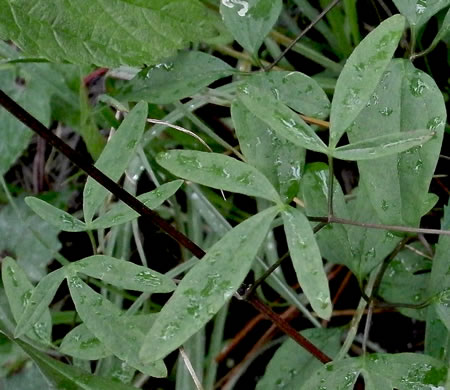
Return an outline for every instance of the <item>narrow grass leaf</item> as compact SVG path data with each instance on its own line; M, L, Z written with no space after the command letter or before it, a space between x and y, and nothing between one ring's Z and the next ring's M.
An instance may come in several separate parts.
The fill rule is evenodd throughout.
M280 201L279 195L266 177L252 166L227 156L215 153L203 152L187 150L173 150L158 154L156 158L157 162L163 167L175 175L187 180L191 181L214 188L264 198L276 202Z
M132 158L144 131L147 115L147 103L141 102L135 106L125 118L115 134L107 144L94 166L99 169L113 181L118 181ZM98 208L108 193L105 188L90 177L89 177L84 188L83 195L83 207L85 222L90 223Z
M378 158L400 153L417 146L421 146L431 139L436 134L432 131L428 130L418 130L416 131L404 132L384 135L349 144L341 147L336 148L333 152L333 157L338 159L354 161L378 159Z
M272 221L278 212L278 208L272 207L250 218L231 230L219 241L210 248L206 256L191 269L182 280L175 292L160 312L157 320L146 336L140 352L140 358L145 362L150 362L164 357L183 343L205 325L231 297L238 288L248 273L254 258L270 227Z
M94 255L70 264L69 268L72 271L81 273L91 277L96 278L120 288L130 290L154 293L164 293L174 291L176 286L172 279L164 275L150 269L146 267L137 265L129 261L117 259L113 257L102 255Z
M327 153L327 147L316 134L313 129L302 120L299 115L290 109L280 101L271 93L260 89L251 85L245 85L240 91L238 98L243 105L258 118L268 125L280 136L290 141L296 145L304 148L318 152Z
M72 232L79 232L88 230L88 229L85 223L74 217L70 214L60 209L55 207L47 202L35 197L26 197L25 202L32 210L44 220L54 226L63 231Z
M2 276L3 286L15 321L18 322L32 294L33 286L23 270L11 257L7 257L2 260ZM50 344L51 340L52 321L51 318L50 311L46 308L37 322L33 325L32 330L27 333L27 336L44 344Z
M297 278L304 293L308 299L314 311L323 319L329 319L332 311L332 307L328 282L323 266L322 257L309 222L305 215L301 211L289 206L282 214L287 241L293 266L296 272Z
M401 15L394 15L383 22L364 39L355 49L347 61L338 79L336 86L331 108L330 123L330 147L334 148L341 137L367 103L371 95L375 89L391 59L397 46L404 28L405 20Z
M131 366L148 375L155 377L165 377L167 374L164 364L161 360L155 359L152 363L143 365L138 358L139 350L144 340L144 333L133 324L128 323L121 318L121 310L107 299L93 290L77 276L69 276L68 281L70 293L75 305L77 312L85 325L92 333L97 338L116 356Z
M20 337L30 331L36 323L37 323L48 308L55 295L57 290L65 277L64 269L61 269L54 271L44 277L32 291L31 295L28 300L22 314L17 322L17 326L15 330L15 337Z
M225 25L229 31L240 45L252 55L256 55L264 39L276 22L282 9L282 0L250 0L246 1L230 0L222 0L220 6L220 12Z
M139 214L124 203L117 203L107 212L87 225L89 229L93 230L96 229L103 229L107 228L131 221L139 217ZM183 183L183 180L176 180L164 184L152 191L137 196L137 199L143 203L152 210L157 208L175 193Z
M231 75L235 70L222 60L209 54L197 51L180 52L177 56L171 58L160 64L143 70L132 80L124 83L119 89L116 96L119 100L132 101L137 101L142 100L153 103L160 104L168 104L195 94L208 85L221 78Z

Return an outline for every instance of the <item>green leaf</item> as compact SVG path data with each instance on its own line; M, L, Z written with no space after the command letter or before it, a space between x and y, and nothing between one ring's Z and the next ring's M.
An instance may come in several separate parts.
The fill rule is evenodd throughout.
M436 310L436 306L432 304L428 309L426 321L425 338L425 344L424 353L445 362L450 363L450 331L441 320Z
M59 229L59 230L71 232L79 232L88 230L85 223L74 217L68 213L55 207L48 203L38 198L34 197L26 197L25 202L32 210L44 220Z
M84 390L135 390L136 388L132 386L123 384L123 383L99 376L93 375L88 372L73 366L65 364L57 360L53 359L21 340L14 341L29 355L45 376L57 389Z
M21 368L19 372L15 372L11 375L9 375L0 379L0 385L4 389L24 390L43 389L54 390L53 385L51 388L49 383L39 369L35 364L28 364ZM23 354L25 354L20 348L14 344Z
M116 356L131 366L148 375L155 377L165 377L167 373L164 363L160 360L144 365L138 360L139 350L144 340L144 333L139 329L126 321L127 316L121 317L121 310L107 299L93 290L77 276L70 276L68 282L70 293L75 305L77 312L84 323L94 336L98 338L105 346L109 350Z
M22 314L17 322L17 325L14 333L15 337L20 337L32 329L35 324L38 323L42 316L48 308L55 295L58 288L65 277L64 269L61 268L45 276L32 291L31 295L28 300Z
M418 226L422 215L429 210L417 206L427 204L429 186L439 157L446 117L446 112L444 100L438 87L430 76L417 69L407 60L394 60L387 69L366 107L362 111L348 132L350 144L366 140L376 136L391 136L415 129L426 129L437 134L423 146L417 146L397 155L380 158L374 163L370 161L359 161L360 182L367 188L368 198L382 223L387 224L407 224L411 226Z
M393 1L400 13L404 15L407 19L410 25L414 27L416 31L421 27L435 14L440 10L450 5L450 0L393 0Z
M394 53L404 28L404 18L399 15L394 15L383 22L364 39L355 49L347 61L337 81L331 108L330 123L330 147L334 148L341 137L367 103L370 97L380 80Z
M116 225L131 221L139 217L138 213L123 203L117 203L106 213L102 215L86 226L91 230L109 228ZM160 206L163 203L177 191L183 183L183 180L176 180L163 184L154 190L137 196L137 199L143 203L149 208L153 210Z
M13 67L0 70L0 84L3 91L4 92L44 124L48 125L50 118L50 99L39 78L34 78L19 72L19 67ZM31 139L33 133L29 129L6 110L0 109L0 116L1 129L0 136L0 175L4 175L26 149ZM21 79L25 76L27 76L23 86Z
M286 203L289 203L292 198L297 195L300 179L303 174L305 154L305 149L299 147L287 140L276 136L271 128L257 118L244 106L235 101L231 108L231 113L237 136L239 140L240 148L245 157L247 162L265 175L281 195Z
M421 146L435 136L435 132L428 130L418 130L416 131L404 132L400 133L388 134L368 139L337 148L333 153L333 157L344 160L349 160L354 161L378 159L378 158L400 153L417 146Z
M291 339L288 339L278 348L273 357L268 364L264 375L256 386L256 390L273 390L279 388L285 390L297 390L300 384L305 382L307 378L322 366L320 362ZM324 328L320 329L306 329L300 333L305 337L323 352L330 356L334 356L338 353L340 346L340 339L342 335L342 331L338 328Z
M250 85L246 85L241 90L239 94L239 101L251 112L258 118L263 121L268 125L280 136L290 141L296 145L311 150L323 153L327 153L327 147L311 128L301 119L299 115L290 109L284 104L273 96L273 94Z
M264 39L276 22L282 9L282 0L249 0L245 1L233 0L222 0L220 7L220 11L225 25L238 43L252 55L256 55Z
M105 282L124 289L138 291L153 293L166 293L175 290L176 286L172 279L164 275L150 269L146 267L137 265L128 261L117 259L113 257L102 255L94 255L83 259L69 265L69 269L74 272L78 272L101 280Z
M33 286L20 266L10 257L7 257L2 260L2 280L6 295L15 321L18 322L32 294ZM47 307L38 320L33 326L31 330L27 335L31 338L45 344L49 344L51 341L52 322L50 312Z
M329 319L331 315L332 309L328 281L323 266L321 254L308 220L302 212L290 206L282 213L282 214L287 241L290 254L297 278L304 293L308 299L314 311L323 319Z
M199 1L193 0L144 1L130 0L81 0L74 3L67 2L63 3L55 0L30 2L26 0L0 0L0 8L5 11L0 15L0 39L11 40L28 55L44 57L53 62L69 62L77 64L93 64L106 67L115 67L121 65L138 66L155 64L163 58L173 55L177 50L201 39L207 39L216 35L212 17L207 19L208 11Z
M444 385L447 375L447 368L445 364L428 356L410 353L390 354L383 354L379 353L355 358L349 358L334 362L328 363L315 372L299 389L306 390L325 388L330 389L342 389L353 388L358 376L362 374L368 389L373 390L397 389L402 390L442 388L437 386ZM384 387L374 387L375 384L381 385Z
M330 106L330 102L326 94L316 81L310 77L300 72L278 71L272 71L270 72L261 72L253 74L246 79L249 84L255 87L272 93L274 97L298 112L315 118L324 119L329 116Z
M186 51L180 53L176 56L166 60L165 62L143 70L136 77L130 81L125 83L120 87L116 97L120 100L131 101L137 101L142 100L158 104L168 104L195 94L208 85L221 78L231 75L235 70L223 61L209 54L197 51Z
M231 297L241 284L248 272L261 244L266 236L272 221L278 212L278 208L272 207L250 218L231 230L219 241L210 248L206 256L193 267L184 277L173 295L160 312L157 320L146 337L140 352L140 356L143 362L153 361L162 358L181 345L207 323Z
M94 166L99 169L113 181L118 181L134 155L137 146L142 136L145 126L147 115L147 104L143 102L139 102L130 112L125 118L115 134L107 144ZM108 192L103 186L90 177L89 177L84 188L83 197L83 207L85 222L90 223L96 211L106 196Z
M214 188L264 198L276 202L280 202L280 198L276 191L264 175L251 166L235 159L221 154L186 150L173 150L158 154L156 160L160 165L175 175L187 180L191 181Z

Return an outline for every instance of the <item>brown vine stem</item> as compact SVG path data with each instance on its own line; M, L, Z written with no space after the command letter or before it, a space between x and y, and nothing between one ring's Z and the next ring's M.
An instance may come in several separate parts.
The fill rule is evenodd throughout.
M49 130L44 125L7 95L0 88L0 105L28 127L39 135L68 158L72 162L107 189L119 199L145 218L160 228L199 259L203 258L207 253L197 245L137 199L96 168L85 156L76 151ZM326 363L332 360L308 340L302 336L286 321L277 314L263 304L257 297L253 296L247 301L251 304L261 313L273 322L276 326L319 360Z
M317 15L316 19L311 22L284 50L271 64L263 69L266 71L270 71L273 67L277 65L280 60L291 50L293 46L315 26L330 10L340 2L340 0L334 0L318 15Z

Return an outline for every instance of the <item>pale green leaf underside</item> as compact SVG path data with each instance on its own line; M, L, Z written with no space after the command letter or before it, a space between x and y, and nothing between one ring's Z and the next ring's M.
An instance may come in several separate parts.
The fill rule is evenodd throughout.
M170 0L163 2L142 2L118 0L81 0L75 1L39 0L31 2L27 0L0 0L0 38L12 41L28 55L43 57L52 62L71 62L77 64L94 64L99 66L114 67L121 65L140 66L158 63L161 59L173 55L177 50L186 46L191 42L197 42L217 35L211 18L207 18L208 10L197 0Z
M239 94L239 101L251 112L258 118L268 125L280 136L290 141L296 145L304 148L318 152L327 153L327 147L316 134L313 129L304 122L297 113L293 111L280 101L271 93L260 89L251 85L246 85L241 90Z
M264 198L276 202L280 201L279 195L266 177L252 166L227 156L216 153L203 152L186 150L173 150L158 154L156 158L157 162L163 167L175 175L184 179L214 188Z
M440 10L450 5L450 0L393 0L393 1L397 8L407 19L410 25L414 26L417 30L421 27L435 14Z
M220 11L225 25L230 32L239 44L253 55L256 54L264 39L276 22L282 9L282 0L249 0L245 1L235 0L221 0Z
M113 181L118 181L128 165L142 136L145 127L147 115L147 104L143 102L139 102L127 115L111 139L107 144L94 166L99 169ZM107 189L90 177L89 177L84 188L83 195L83 209L85 222L90 223L98 208L108 193Z
M401 15L394 15L383 22L364 39L355 49L347 61L337 81L331 108L330 123L330 146L335 147L341 137L366 104L381 78L393 55L404 28L405 20Z
M282 213L285 231L289 250L292 263L296 272L297 278L304 293L308 299L314 311L323 319L329 319L331 315L332 309L328 281L323 266L322 257L309 222L305 215L300 211L288 205L288 208Z
M137 101L142 100L159 104L167 104L193 95L211 83L223 77L228 76L234 72L233 68L218 58L203 52L193 51L181 52L176 56L166 60L162 63L149 69L145 69L130 81L123 84L116 97L121 100L130 101Z
M166 293L175 290L176 286L174 282L168 277L146 267L137 265L131 262L104 255L94 255L70 264L68 267L71 272L78 272L96 278L120 288L130 290L154 293Z
M145 362L153 361L162 358L181 345L207 323L231 297L241 284L248 272L262 242L266 236L272 221L278 212L278 208L272 207L250 218L225 234L222 239L212 246L205 257L186 274L172 296L162 309L157 320L147 335L140 352L141 359Z
M148 375L156 377L165 377L167 374L164 364L161 360L145 365L140 362L138 356L139 351L144 339L144 333L138 328L127 323L121 315L120 309L104 297L93 290L77 276L69 276L68 281L71 296L75 304L76 310L83 322L96 338L98 338L105 346L109 350L116 356L131 366Z

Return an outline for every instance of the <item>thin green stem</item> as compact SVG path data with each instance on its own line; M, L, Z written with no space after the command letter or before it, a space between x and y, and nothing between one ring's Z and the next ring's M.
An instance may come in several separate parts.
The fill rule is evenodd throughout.
M333 207L333 198L334 190L333 192L334 182L334 168L333 157L330 155L328 155L329 179L328 177L328 221L330 221L334 214Z
M90 241L94 256L95 255L97 254L97 243L93 234L92 230L88 230L86 231Z

